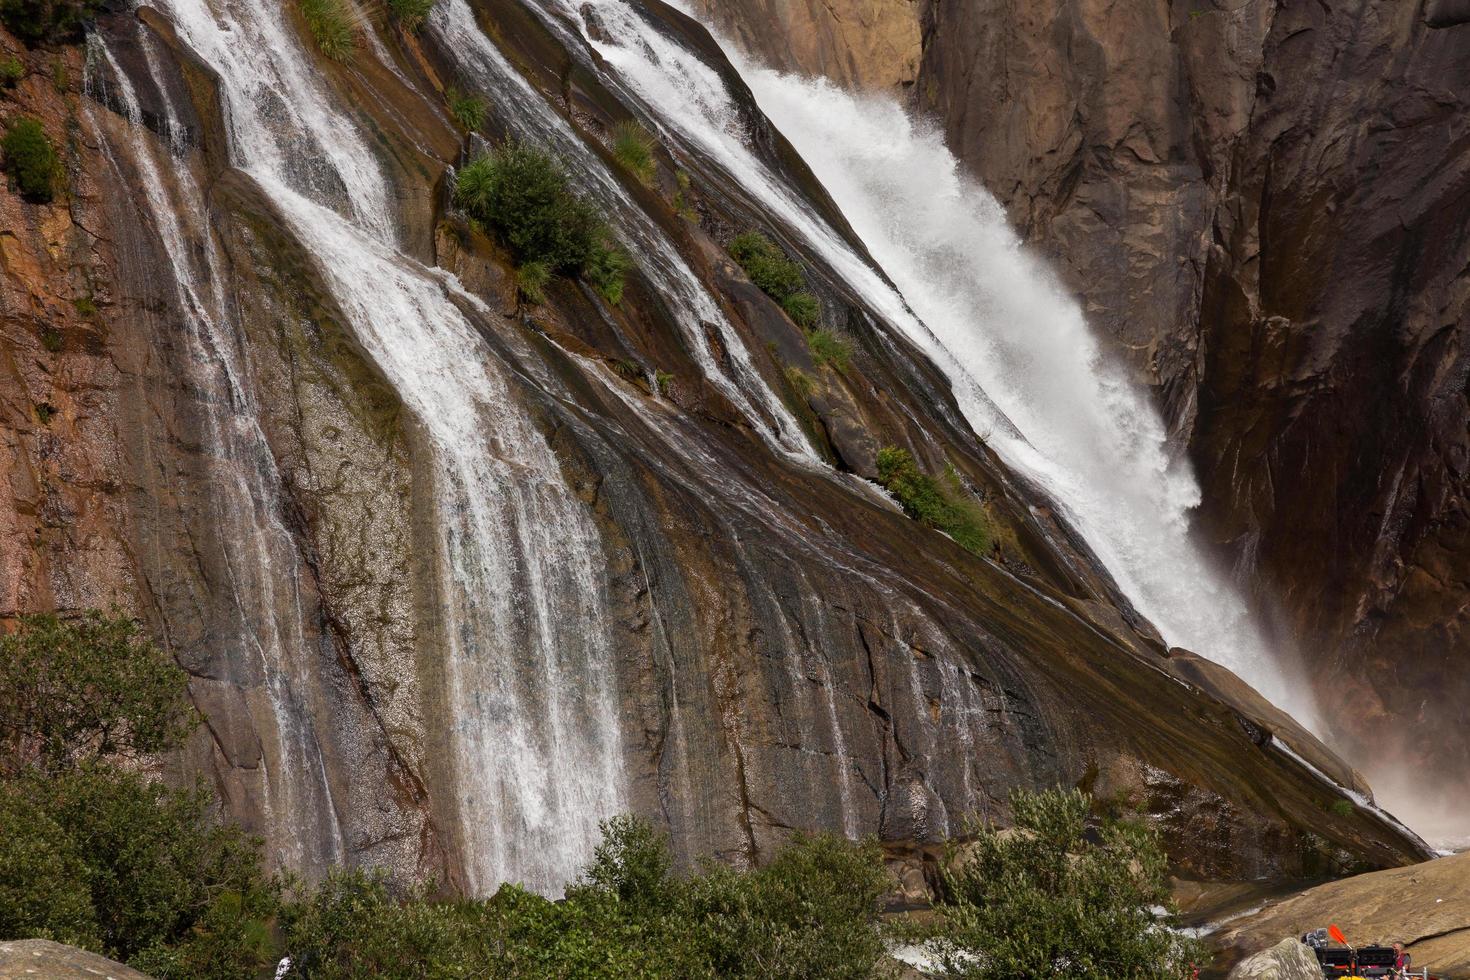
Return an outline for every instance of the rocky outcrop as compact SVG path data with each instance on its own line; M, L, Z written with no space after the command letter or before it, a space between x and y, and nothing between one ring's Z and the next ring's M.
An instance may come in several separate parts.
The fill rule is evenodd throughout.
M1470 166L1465 135L1470 69L1461 26L1469 15L1460 0L1363 0L1327 5L1305 0L1231 2L933 0L919 4L924 53L909 103L942 123L950 145L998 197L1029 241L1047 255L1139 377L1154 385L1173 430L1194 459L1205 493L1199 522L1276 625L1281 646L1298 648L1349 753L1365 767L1406 759L1454 782L1470 769L1470 688L1460 664L1470 649L1463 598L1470 583L1470 408L1466 401L1466 235ZM820 55L766 37L749 43L782 67L817 72L863 54L833 33ZM770 28L752 1L719 4L741 39Z
M1470 852L1403 868L1371 873L1315 887L1291 897L1270 903L1260 911L1232 921L1210 940L1225 961L1237 959L1284 936L1299 936L1332 923L1339 926L1350 941L1361 944L1403 942L1415 968L1428 968L1432 974L1448 977L1470 976Z
M1322 975L1321 969L1312 950L1295 938L1286 938L1271 948L1250 956L1235 967L1229 974L1229 980L1318 980Z
M34 980L39 977L55 980L150 980L145 974L96 954L47 940L32 939L16 941L0 942L0 980Z
M705 22L718 28L777 65L831 78L841 84L878 90L915 84L922 50L920 15L923 0L742 0L733 4L723 0L697 0L692 4Z

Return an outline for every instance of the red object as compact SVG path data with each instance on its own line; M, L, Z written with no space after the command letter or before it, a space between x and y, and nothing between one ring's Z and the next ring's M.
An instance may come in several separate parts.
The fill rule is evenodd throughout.
M1339 927L1334 924L1329 926L1328 932L1332 939L1342 945L1346 946L1350 945Z

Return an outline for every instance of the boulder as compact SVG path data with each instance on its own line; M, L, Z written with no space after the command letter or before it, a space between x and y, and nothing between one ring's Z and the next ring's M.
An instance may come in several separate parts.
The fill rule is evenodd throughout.
M97 980L150 980L146 975L102 956L73 947L42 939L0 942L0 980Z
M1230 980L1318 980L1322 974L1314 953L1297 939L1286 938L1267 950L1254 954L1239 964L1229 975Z

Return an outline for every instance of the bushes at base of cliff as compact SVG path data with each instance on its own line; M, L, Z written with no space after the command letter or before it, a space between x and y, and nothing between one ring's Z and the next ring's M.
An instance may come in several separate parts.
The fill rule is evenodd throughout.
M876 461L880 483L893 495L908 516L929 526L945 532L963 547L975 554L983 556L990 552L994 538L993 529L985 510L965 492L957 472L951 467L947 468L942 482L922 473L908 451L895 447L885 447L878 452Z
M695 977L830 978L872 976L885 950L878 920L880 896L891 886L876 845L860 845L829 837L798 839L765 868L747 872L716 866L686 877L674 873L666 841L643 821L625 817L604 823L604 838L581 881L568 887L565 901L554 902L510 884L485 901L434 903L417 896L398 902L382 880L360 872L334 876L309 898L283 914L286 954L293 964L290 975L322 980L376 976L404 963L422 964L413 975L455 977L484 975L485 964L495 964L489 975L511 977Z
M42 203L52 200L61 167L59 157L39 121L25 116L11 123L0 141L0 150L4 156L4 168L17 189L28 199Z
M941 976L971 980L1009 980L1016 977L1065 976L1074 980L1179 980L1208 959L1202 943L1166 928L1171 900L1166 858L1157 834L1142 824L1119 821L1090 824L1091 799L1079 791L1032 793L1018 790L1009 797L1016 827L1004 830L987 824L974 827L975 840L950 852L935 920L920 933L939 960Z
M471 219L506 245L519 266L538 263L551 273L568 273L580 276L612 303L620 302L629 261L612 243L605 223L593 204L573 191L560 163L551 155L526 144L508 142L494 152L471 161L457 176L453 200Z

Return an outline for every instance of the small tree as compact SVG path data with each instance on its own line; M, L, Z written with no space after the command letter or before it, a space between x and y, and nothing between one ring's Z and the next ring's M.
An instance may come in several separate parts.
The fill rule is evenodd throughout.
M1108 821L1088 832L1089 798L1078 791L1032 793L1018 790L1010 796L1016 827L1007 831L985 824L961 855L952 855L932 941L939 952L943 976L987 980L1018 977L1065 977L1071 980L1178 980L1189 975L1190 964L1204 961L1201 945L1166 928L1169 899L1166 858L1155 832L1138 823Z
M0 639L0 774L15 774L27 767L53 773L98 759L139 757L176 747L197 720L187 695L186 676L169 657L141 636L129 619L92 612L76 620L63 620L52 614L22 617L17 631Z
M77 38L82 24L100 8L103 0L0 0L0 23L23 40L32 44L44 41L67 41Z

